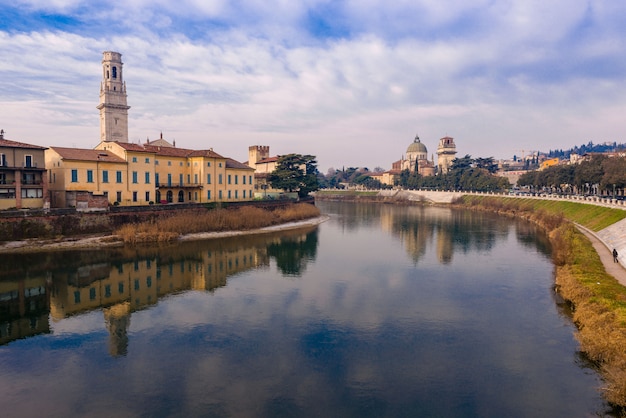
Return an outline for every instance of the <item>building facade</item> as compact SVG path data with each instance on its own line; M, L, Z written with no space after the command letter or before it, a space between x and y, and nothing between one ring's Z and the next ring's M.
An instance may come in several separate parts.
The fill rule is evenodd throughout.
M100 102L97 107L100 112L100 141L109 141L128 142L128 111L126 85L123 79L123 66L120 53L111 51L103 51L102 70L102 80L100 90Z
M10 209L43 208L47 203L47 183L45 165L45 147L38 146L5 139L3 130L0 130L0 210Z
M45 154L45 162L48 169L50 195L52 207L73 207L84 210L105 208L111 205L145 205L157 203L200 203L245 201L254 199L255 180L253 168L218 154L211 149L197 150L178 148L161 136L158 140L142 144L128 142L128 105L120 52L104 51L99 109L100 113L101 142L93 149L51 147Z
M446 174L451 166L457 152L455 143L453 138L447 136L440 139L437 151L438 159L438 172L442 174Z

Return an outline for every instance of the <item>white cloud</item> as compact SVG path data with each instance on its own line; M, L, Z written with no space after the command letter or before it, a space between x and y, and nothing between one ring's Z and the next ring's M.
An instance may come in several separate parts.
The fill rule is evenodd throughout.
M330 1L285 2L238 2L182 0L175 8L170 4L133 0L116 4L112 10L81 1L51 3L59 11L76 8L93 23L109 17L122 24L89 33L87 26L61 31L51 25L24 31L0 31L0 72L2 126L13 139L45 145L96 145L98 125L97 103L101 73L101 51L113 49L122 53L129 98L131 140L155 138L159 132L176 137L178 146L200 147L210 138L216 151L245 161L249 144L267 143L273 153L299 152L317 154L321 169L330 166L389 166L399 158L417 132L432 152L440 136L455 136L460 154L510 156L515 148L564 148L593 140L623 140L624 122L617 116L626 103L619 93L624 80L624 31L617 23L626 10L603 2L471 2L346 2L339 5ZM346 36L319 37L302 24L310 12L347 29ZM27 2L30 7L48 7L48 3ZM325 14L332 7L337 16Z

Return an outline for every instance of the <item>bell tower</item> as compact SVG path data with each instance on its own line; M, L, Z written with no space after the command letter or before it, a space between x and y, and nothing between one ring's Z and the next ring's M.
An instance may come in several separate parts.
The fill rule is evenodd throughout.
M123 77L123 64L121 60L121 54L117 52L105 51L103 54L102 64L103 68L103 79L101 83L100 94L100 102L97 107L100 111L100 141L115 141L128 143L128 111L126 87Z

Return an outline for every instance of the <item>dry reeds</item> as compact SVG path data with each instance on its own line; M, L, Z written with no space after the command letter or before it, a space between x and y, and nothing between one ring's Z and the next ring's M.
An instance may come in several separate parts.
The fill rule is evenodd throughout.
M162 242L175 240L181 235L206 232L213 232L256 229L278 224L306 219L319 216L319 209L309 204L301 203L274 210L268 210L250 206L236 209L216 209L211 211L197 210L160 218L155 220L134 224L126 224L117 229L114 233L122 238L125 243L133 244L144 242Z

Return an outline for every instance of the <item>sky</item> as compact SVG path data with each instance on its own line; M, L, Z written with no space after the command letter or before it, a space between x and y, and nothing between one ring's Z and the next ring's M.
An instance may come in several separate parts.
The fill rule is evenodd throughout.
M271 156L292 153L316 155L320 172L347 167L391 168L392 162L400 159L417 134L433 155L441 137L454 137L459 156L507 158L594 142L626 142L626 3L613 0L243 0L128 0L113 2L83 0L0 0L0 125L6 139L44 146L93 148L99 143L99 92L102 75L102 51L121 52L129 106L129 141L137 143L162 137L182 148L205 149L245 162L251 145L269 145Z

